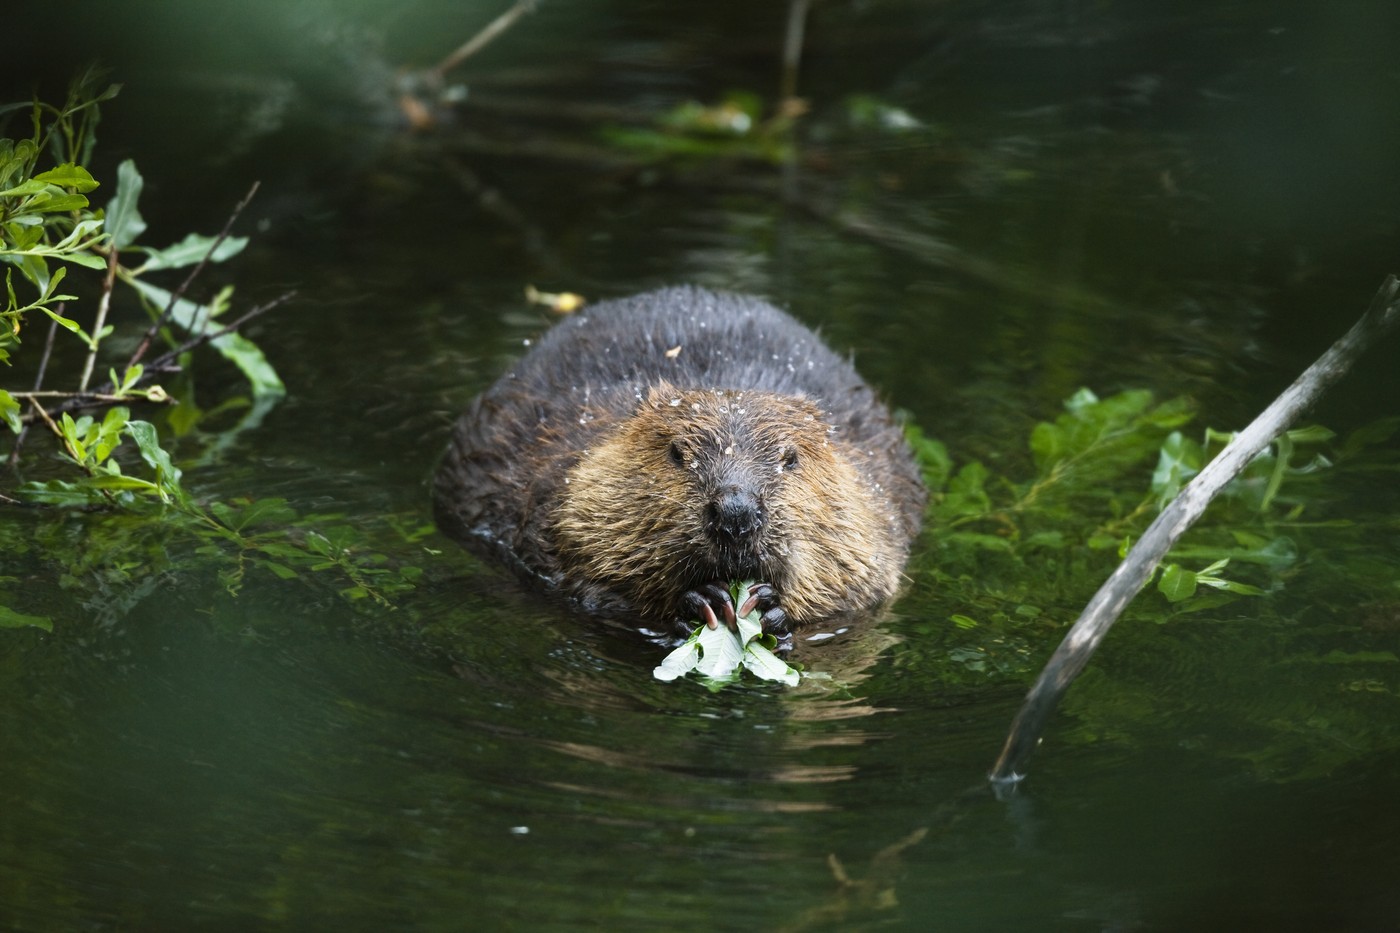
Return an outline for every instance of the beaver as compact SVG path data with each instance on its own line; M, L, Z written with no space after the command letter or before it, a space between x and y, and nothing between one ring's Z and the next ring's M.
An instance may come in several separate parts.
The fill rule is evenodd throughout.
M524 578L564 595L587 613L627 618L683 636L695 620L734 625L735 610L726 582L749 580L765 627L789 647L794 628L875 608L894 596L927 500L919 470L899 425L852 366L794 318L758 298L688 287L675 287L594 305L553 326L515 367L472 401L457 423L434 481L434 517L445 534L504 561Z

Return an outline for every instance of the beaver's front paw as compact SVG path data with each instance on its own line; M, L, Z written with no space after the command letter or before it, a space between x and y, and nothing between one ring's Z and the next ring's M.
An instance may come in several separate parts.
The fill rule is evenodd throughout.
M721 581L714 581L691 590L682 597L683 608L689 613L689 618L697 618L712 629L718 627L721 618L729 629L736 629L738 618L758 610L763 631L773 634L780 640L780 646L791 642L786 613L781 607L776 587L766 583L755 583L749 589L748 597L742 606L736 607L727 584Z
M792 649L793 639L786 613L779 603L779 598L776 588L766 583L755 583L749 590L748 599L737 610L739 617L744 616L755 609L759 611L762 631L776 637L777 643L773 650L776 654L785 654Z
M702 585L684 594L681 601L683 613L681 624L688 627L692 620L697 618L711 629L718 628L721 618L731 630L737 627L736 609L727 584L721 581L714 581Z

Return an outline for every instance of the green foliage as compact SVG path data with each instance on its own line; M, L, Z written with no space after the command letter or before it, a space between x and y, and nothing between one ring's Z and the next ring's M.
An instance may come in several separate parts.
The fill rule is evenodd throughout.
M951 627L929 624L944 638L969 633L948 655L974 675L1023 673L1033 668L1032 636L1059 630L1071 622L1140 532L1232 435L1207 428L1198 443L1181 432L1193 414L1182 399L1158 403L1145 391L1128 391L1102 399L1083 388L1066 401L1062 414L1034 426L1027 445L1030 478L1021 480L995 473L979 460L955 465L944 445L911 428L909 434L931 493L927 520L929 549L918 578L959 608L950 614ZM1282 526L1298 518L1309 502L1307 484L1333 462L1317 448L1334 439L1327 429L1311 427L1290 431L1249 465L1157 571L1157 601L1139 597L1128 614L1162 623L1248 597L1260 597L1281 586L1298 561L1298 548Z
M47 557L63 565L69 585L87 585L97 577L110 584L113 567L127 586L167 568L164 556L182 540L190 547L185 571L212 568L226 593L237 596L250 569L260 569L283 581L328 573L341 582L336 589L344 598L392 607L391 596L413 588L422 571L418 566L395 565L385 554L368 547L366 535L337 515L301 515L283 498L200 502L181 485L182 472L161 445L154 425L130 418L128 409L116 405L101 418L63 416L60 424L69 460L84 471L79 477L27 483L19 492L26 501L59 508L119 508L121 521L101 514L83 516L88 531L81 542L52 541ZM139 560L151 535L160 538L160 561ZM119 456L127 439L133 441L138 464L123 466ZM108 541L110 548L94 547L94 541Z
M57 262L101 270L107 262L98 252L108 238L99 215L90 210L88 195L100 185L82 164L91 155L99 116L98 103L116 96L120 86L114 85L100 92L96 91L97 75L91 71L74 82L64 106L56 108L37 102L32 105L32 137L21 139L0 139L0 263L6 264L6 301L0 313L0 361L9 362L11 347L19 341L20 326L27 311L43 310L55 316L54 306L74 298L55 291L67 270ZM13 272L17 269L34 290L35 298L24 302L16 292ZM42 171L39 164L47 156L58 163Z
M1237 730L1254 736L1238 748L1218 749L1275 778L1325 773L1362 749L1400 745L1400 728L1381 737L1379 703L1400 697L1388 636L1400 618L1400 580L1391 557L1400 546L1400 504L1390 492L1400 461L1392 443L1400 421L1392 417L1339 438L1320 426L1291 430L1250 463L1171 552L1066 700L1080 739L1126 741L1170 715L1173 731L1189 734L1203 702L1195 692L1228 696L1244 684L1276 683L1281 702L1298 693L1298 719L1253 720L1257 703L1211 713L1238 719ZM931 668L945 685L1027 680L1042 664L1136 536L1233 435L1212 429L1189 431L1190 410L1181 402L1156 403L1143 392L1128 392L1101 400L1081 389L1054 420L1038 424L1031 433L1024 480L996 472L979 462L955 464L941 443L910 431L932 493L924 551L910 571L927 604L948 607L941 617L910 621L913 633L897 663L904 669ZM1318 615L1335 611L1339 617L1328 629L1315 625ZM1199 734L1221 735L1219 721L1200 725Z
M79 162L91 154L99 111L96 103L116 96L119 86L98 90L100 75L90 71L73 83L65 106L55 108L36 101L32 106L33 137L24 140L0 139L0 246L0 263L7 263L5 306L0 312L0 361L8 362L27 313L40 311L80 340L94 358L115 327L106 324L100 311L90 331L64 312L64 304L77 298L57 291L71 265L96 271L111 268L117 280L132 287L153 320L162 320L191 336L212 335L229 304L231 289L225 288L205 303L178 296L144 277L152 273L226 261L242 252L247 238L188 235L169 247L158 249L137 242L148 227L138 208L145 181L131 159L118 165L115 191L103 210L94 210L87 196L101 185ZM281 395L285 389L259 349L240 334L230 333L213 338L212 344L247 376L255 395ZM34 291L31 297L20 296L12 273L17 269ZM40 171L46 152L59 164ZM12 430L19 431L13 419L5 417ZM124 388L129 393L142 376ZM78 388L86 389L86 372Z
M153 274L228 261L244 251L247 238L190 234L162 249L140 242L148 227L139 207L145 180L131 159L119 164L114 191L103 208L94 208L87 196L102 186L85 167L95 145L100 103L115 97L120 87L100 88L100 75L91 70L74 82L61 108L38 102L0 107L0 114L30 110L32 136L0 140L0 262L6 265L5 303L0 311L0 360L9 363L29 314L40 313L81 342L87 358L73 392L0 389L0 419L20 444L28 426L47 426L69 468L64 474L25 483L6 498L49 508L57 520L39 529L45 562L58 567L64 586L89 590L103 613L125 604L173 568L171 554L180 554L182 572L212 568L226 592L237 594L250 567L284 580L332 576L344 598L388 605L390 596L412 587L421 570L397 565L367 543L366 534L335 516L300 514L283 499L204 500L185 487L183 472L152 422L133 418L130 405L173 402L136 353L126 364L107 366L108 384L92 392L86 386L105 341L121 327L133 346L146 344L142 331L167 343L171 356L205 340L244 373L253 397L251 423L286 392L260 347L224 324L233 290L225 286L203 302L184 296L188 281L174 291L147 278ZM73 269L92 278L102 297L89 326L67 312L67 304L78 300L59 289ZM106 323L114 283L125 283L145 311L147 322ZM51 627L49 620L0 606L0 628ZM188 436L202 415L192 404L169 422ZM75 538L62 532L73 520L82 523L83 533ZM181 369L188 374L189 352L181 352ZM12 580L0 578L0 594Z
M635 156L648 160L664 160L674 158L740 158L779 163L788 157L790 121L782 118L762 121L762 100L756 95L744 92L732 92L717 104L707 105L692 101L683 103L662 115L652 127L607 127L601 132L606 142Z

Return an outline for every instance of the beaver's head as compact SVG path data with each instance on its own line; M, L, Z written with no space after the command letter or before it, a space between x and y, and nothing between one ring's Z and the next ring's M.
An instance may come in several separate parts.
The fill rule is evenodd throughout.
M754 391L680 390L664 384L653 389L566 473L556 524L561 557L569 571L620 594L645 615L672 615L686 592L711 581L757 580L775 585L789 618L797 622L828 614L831 607L861 592L860 604L868 604L871 587L891 593L904 556L891 539L892 520L876 491L851 462L852 457L817 405L807 398Z

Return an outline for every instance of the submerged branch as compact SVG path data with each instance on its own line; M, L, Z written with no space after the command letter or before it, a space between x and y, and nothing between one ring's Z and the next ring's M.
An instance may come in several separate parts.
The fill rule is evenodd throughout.
M1051 713L1111 627L1151 575L1158 563L1199 517L1220 491L1347 372L1356 359L1379 337L1400 321L1400 280L1390 274L1383 283L1364 316L1216 456L1157 517L1088 604L1043 669L1015 717L1001 754L988 777L999 791L1014 786L1024 775L1026 766Z

